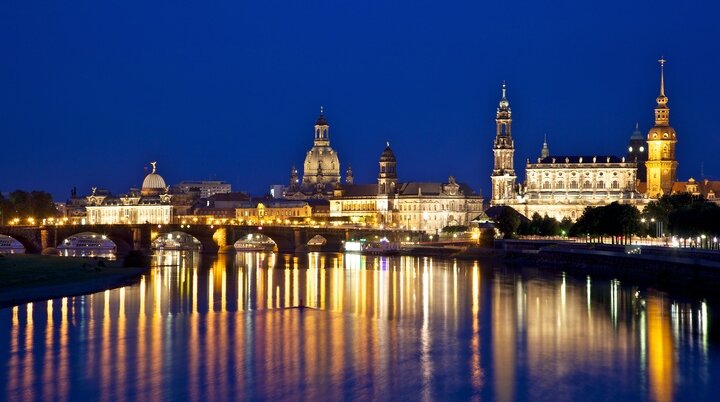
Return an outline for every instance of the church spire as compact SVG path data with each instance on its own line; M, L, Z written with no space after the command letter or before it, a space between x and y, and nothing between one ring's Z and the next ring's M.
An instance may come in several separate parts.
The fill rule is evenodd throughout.
M667 105L668 99L665 94L664 73L664 64L668 61L661 57L658 61L661 67L660 88L660 93L656 100L657 101L657 105L655 109L655 126L669 126L669 109Z
M547 142L547 135L545 134L543 145L541 152L541 158L544 158L542 159L549 157L550 154Z
M661 55L661 59L658 60L661 66L661 71L660 90L660 96L665 97L664 78L664 65L666 61Z

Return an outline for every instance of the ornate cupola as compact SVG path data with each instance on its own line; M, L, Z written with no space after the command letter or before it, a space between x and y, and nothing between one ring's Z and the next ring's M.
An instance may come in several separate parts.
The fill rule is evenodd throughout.
M380 157L379 164L378 187L378 194L381 195L393 194L395 192L397 185L397 175L396 164L397 164L395 156L387 141L385 148Z
M320 108L320 114L316 120L315 125L314 146L329 146L329 125L324 115L324 109L322 105Z
M496 132L493 149L494 157L494 166L491 178L492 184L492 199L491 201L493 205L501 205L514 198L516 193L515 188L516 176L514 170L514 142L512 136L512 114L506 94L507 87L504 81L502 87L502 96L496 112Z
M664 194L670 194L676 178L676 172L678 163L675 159L676 131L669 125L669 115L668 98L665 94L664 71L665 58L659 60L661 66L660 93L656 100L657 104L655 111L655 124L649 131L647 136L648 152L646 165L647 175L647 195L652 198L658 198Z

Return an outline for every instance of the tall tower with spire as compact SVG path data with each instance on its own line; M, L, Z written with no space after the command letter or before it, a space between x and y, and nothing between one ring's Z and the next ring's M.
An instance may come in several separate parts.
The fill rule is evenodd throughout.
M659 60L661 66L660 93L656 100L657 104L655 111L655 125L649 130L647 139L648 151L646 166L647 181L646 194L652 198L657 198L665 194L671 194L673 184L676 180L676 172L678 163L675 159L676 132L669 124L669 116L668 99L665 94L664 77L664 70L665 58Z
M542 150L541 148L541 156L539 156L543 159L549 157L550 153L549 148L547 142L547 135L545 134Z
M512 136L511 127L512 119L511 110L506 95L506 85L503 81L502 88L502 96L496 114L496 132L493 149L494 157L494 166L491 178L492 184L492 198L491 203L494 205L501 205L516 197L515 183L516 185L516 175L514 169L514 142Z

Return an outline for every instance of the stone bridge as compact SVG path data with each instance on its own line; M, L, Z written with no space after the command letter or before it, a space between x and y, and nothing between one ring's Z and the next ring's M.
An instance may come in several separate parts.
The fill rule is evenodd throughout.
M39 253L47 249L55 248L66 238L84 232L92 232L104 235L116 244L119 256L124 256L131 250L150 250L152 241L158 236L172 232L182 232L191 235L200 241L203 252L215 253L232 247L234 243L250 234L262 234L274 240L280 253L308 252L307 242L316 235L322 236L328 242L317 251L337 252L342 250L343 241L361 237L383 236L396 242L408 237L418 240L423 236L421 232L378 230L358 228L315 227L299 226L249 226L227 225L182 225L178 224L162 225L144 224L142 225L73 225L43 226L0 226L0 234L8 235L22 243L28 253Z

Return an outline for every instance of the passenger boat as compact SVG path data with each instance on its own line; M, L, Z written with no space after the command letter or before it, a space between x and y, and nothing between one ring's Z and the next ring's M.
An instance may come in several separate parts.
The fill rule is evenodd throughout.
M364 245L362 251L363 254L372 255L396 255L400 253L400 248L397 242L390 242L388 239L384 238L379 241L375 242L370 242Z
M275 245L274 243L267 243L247 241L239 241L234 244L235 251L245 252L273 252Z

